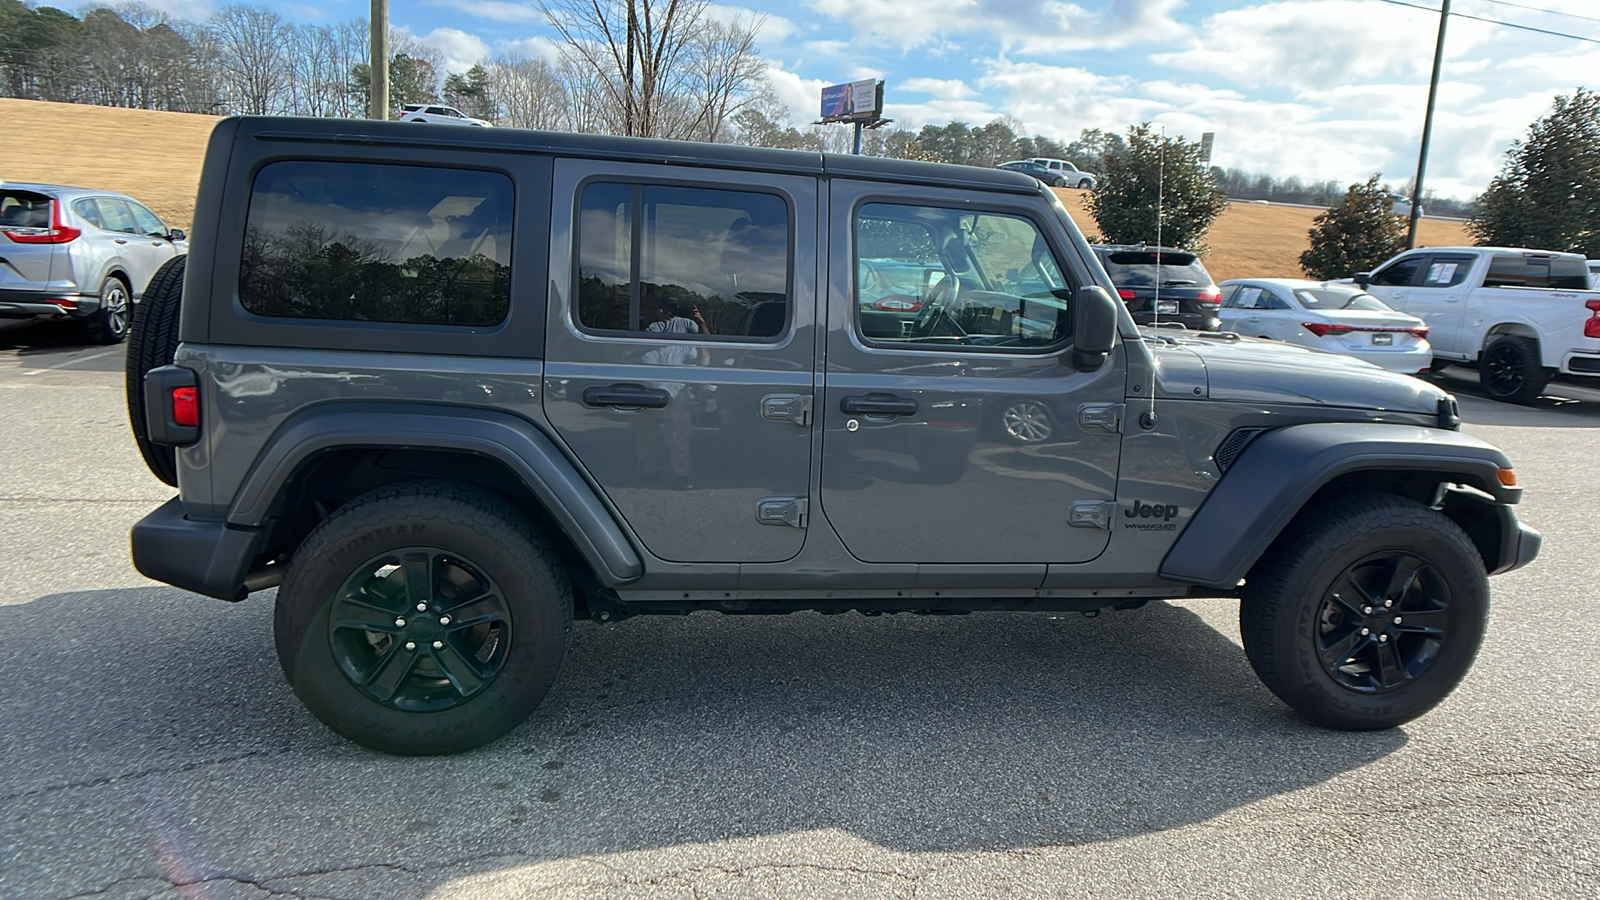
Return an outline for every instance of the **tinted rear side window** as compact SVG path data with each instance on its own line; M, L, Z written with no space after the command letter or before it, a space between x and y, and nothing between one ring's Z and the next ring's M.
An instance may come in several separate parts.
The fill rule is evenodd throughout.
M623 183L594 183L584 187L579 209L577 317L582 328L607 333L655 332L686 335L692 340L722 337L772 339L784 334L790 306L791 248L788 205L781 196L759 192Z
M249 205L238 295L245 309L263 316L485 327L503 321L509 308L513 186L506 174L405 165L297 161L268 164L256 176Z
M1585 261L1577 258L1526 257L1518 256L1494 256L1491 261L1489 271L1485 278L1484 287L1522 287L1570 290L1582 290L1588 287L1588 275Z

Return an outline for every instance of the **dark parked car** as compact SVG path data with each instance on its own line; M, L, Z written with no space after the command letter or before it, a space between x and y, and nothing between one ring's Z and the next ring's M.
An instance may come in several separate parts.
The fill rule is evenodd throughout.
M1028 175L1052 187L1068 187L1068 181L1063 175L1052 171L1044 165L1031 161L1012 161L999 164L996 168L1017 172Z
M135 438L153 472L178 492L132 528L133 562L150 578L234 602L276 585L273 633L284 678L311 712L343 736L393 754L455 753L494 740L522 722L556 681L574 621L692 613L1098 611L1169 598L1237 597L1243 650L1269 688L1309 720L1341 729L1386 729L1420 715L1450 693L1469 668L1489 620L1489 577L1532 561L1541 541L1514 513L1522 492L1506 455L1460 430L1456 401L1434 384L1282 342L1136 327L1074 223L1041 183L1011 172L878 158L515 129L418 129L401 123L246 116L217 123L200 182L193 253L166 262L153 278L130 329L128 400ZM1040 715L1025 704L997 711L998 729ZM232 678L240 649L194 679ZM171 634L133 631L126 641L154 646ZM525 743L546 744L551 714ZM563 712L587 699L567 685ZM981 677L1006 678L1001 660Z
M1219 331L1220 289L1194 253L1175 248L1159 248L1140 245L1095 245L1093 248L1137 324L1182 325L1186 330Z

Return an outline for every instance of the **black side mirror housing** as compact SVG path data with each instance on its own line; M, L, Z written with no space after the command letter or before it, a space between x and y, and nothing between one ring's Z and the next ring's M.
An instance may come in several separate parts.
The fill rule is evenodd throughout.
M1074 349L1072 363L1076 369L1085 371L1095 369L1102 365L1113 346L1117 335L1118 303L1100 286L1092 285L1079 289L1075 295L1074 312Z
M172 242L184 241L187 237L186 232L180 229L171 229L167 235L167 239Z
M1364 290L1367 288L1371 280L1371 272L1359 272L1354 275L1353 280L1358 286Z

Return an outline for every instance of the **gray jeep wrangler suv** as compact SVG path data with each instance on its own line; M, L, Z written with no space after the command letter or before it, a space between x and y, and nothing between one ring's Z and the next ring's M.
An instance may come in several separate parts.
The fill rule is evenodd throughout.
M1521 490L1503 453L1459 432L1454 399L1428 384L1339 357L1254 340L1139 331L1083 237L1047 188L1018 173L884 159L516 130L427 131L381 122L236 117L219 123L207 149L190 254L159 273L133 323L128 378L131 424L147 462L180 492L133 528L133 561L146 576L229 601L276 585L275 643L288 684L317 717L346 738L394 754L450 753L493 741L523 720L556 679L574 616L609 622L641 613L839 611L941 613L1132 608L1156 598L1238 597L1246 654L1269 688L1308 720L1344 730L1393 727L1433 707L1464 677L1485 632L1489 576L1530 562L1540 541L1512 512ZM893 305L860 296L863 260L916 272Z

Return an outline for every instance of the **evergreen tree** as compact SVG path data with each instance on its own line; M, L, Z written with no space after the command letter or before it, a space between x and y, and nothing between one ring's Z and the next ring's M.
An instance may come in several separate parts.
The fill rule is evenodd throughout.
M1477 244L1576 252L1600 258L1600 94L1581 88L1571 95L1557 95L1550 113L1531 124L1527 138L1511 145L1504 168L1480 198L1480 208L1467 225Z
M1112 243L1154 243L1205 253L1204 235L1227 206L1226 197L1216 184L1209 169L1201 161L1199 144L1156 134L1149 124L1129 128L1125 149L1107 154L1100 162L1099 185L1087 203L1100 231L1101 240ZM1157 227L1158 207L1160 211L1160 235Z
M451 74L446 77L442 91L445 101L469 116L487 120L494 120L497 110L497 105L490 89L488 72L480 65L474 65L464 74Z
M1405 230L1401 218L1393 213L1388 188L1379 184L1379 176L1375 174L1364 183L1351 184L1340 203L1319 215L1309 233L1311 247L1300 256L1301 267L1308 277L1325 280L1346 277L1360 271L1367 271L1405 248Z

